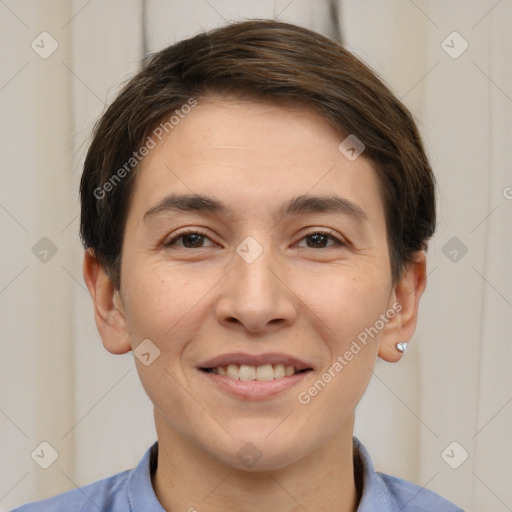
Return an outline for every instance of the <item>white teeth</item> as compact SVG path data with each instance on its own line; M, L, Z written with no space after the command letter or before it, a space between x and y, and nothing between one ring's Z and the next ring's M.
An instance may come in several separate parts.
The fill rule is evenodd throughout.
M258 380L262 381L266 381L273 380L274 378L274 371L272 365L268 364L269 365L260 366L256 368L256 374L255 378Z
M285 376L285 368L283 364L276 364L278 365L274 365L273 370L274 368L274 378L281 378ZM292 368L294 367L289 367Z
M238 377L239 379L244 381L255 380L256 376L256 368L252 366L244 365L240 365L238 372Z
M286 376L290 376L294 374L294 368L290 366L287 366L285 369L285 374Z
M238 379L239 377L239 368L237 365L231 364L227 366L227 376L234 379Z
M256 380L261 381L269 381L271 380L294 375L295 371L293 366L285 366L282 364L278 364L274 365L268 364L256 367L249 365L244 365L231 364L215 368L211 371L220 375L224 375L237 380L248 381Z

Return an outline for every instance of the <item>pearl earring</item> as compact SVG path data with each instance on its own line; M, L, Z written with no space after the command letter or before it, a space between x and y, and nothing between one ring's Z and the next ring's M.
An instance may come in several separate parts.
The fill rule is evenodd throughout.
M396 344L396 346L397 350L403 353L405 353L407 350L408 346L408 342L400 342Z

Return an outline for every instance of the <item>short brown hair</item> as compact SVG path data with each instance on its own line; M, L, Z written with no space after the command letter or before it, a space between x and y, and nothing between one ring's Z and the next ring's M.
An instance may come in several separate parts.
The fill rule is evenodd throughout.
M155 54L143 69L129 81L96 124L85 162L80 186L81 202L81 218L80 235L85 248L91 248L116 288L120 288L121 251L126 218L136 172L139 151L156 125L172 113L178 113L192 98L196 100L213 95L261 100L279 105L289 104L312 109L339 130L341 138L352 134L365 144L364 154L374 165L384 203L392 279L395 284L416 251L427 248L427 240L434 234L436 218L435 179L412 115L373 71L337 42L305 28L272 20L250 20L230 24L176 43Z

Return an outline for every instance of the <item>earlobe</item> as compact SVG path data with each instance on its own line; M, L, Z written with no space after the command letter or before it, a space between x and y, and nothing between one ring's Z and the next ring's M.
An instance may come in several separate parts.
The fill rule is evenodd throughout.
M426 255L424 251L418 251L415 255L414 260L406 265L403 275L395 287L391 299L401 306L393 319L385 328L381 336L381 340L379 346L379 357L389 362L395 362L401 359L406 350L399 350L408 346L403 344L409 342L413 335L417 324L419 302L424 290L426 286Z
M111 282L105 271L96 258L92 249L90 248L84 252L83 271L84 279L92 299L96 324L104 346L108 351L114 354L123 354L131 350L131 345L128 330L127 332L124 307L120 295Z

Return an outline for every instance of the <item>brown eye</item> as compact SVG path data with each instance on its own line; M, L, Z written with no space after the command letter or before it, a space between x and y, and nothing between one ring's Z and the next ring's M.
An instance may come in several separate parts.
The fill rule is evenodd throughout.
M164 243L164 247L173 247L191 249L204 247L205 240L210 240L207 236L199 232L195 231L189 231L178 235L169 241ZM182 240L181 244L176 243L180 240Z
M327 233L321 232L317 232L306 235L302 240L310 241L310 243L307 242L307 248L315 248L319 249L326 248L333 246L345 246L346 244L341 241L337 238ZM329 246L328 243L329 239L334 241L335 243Z

